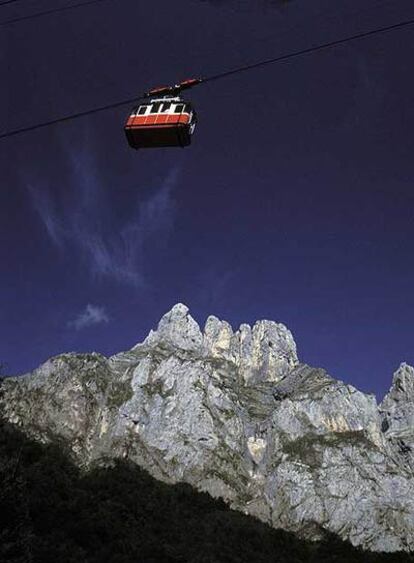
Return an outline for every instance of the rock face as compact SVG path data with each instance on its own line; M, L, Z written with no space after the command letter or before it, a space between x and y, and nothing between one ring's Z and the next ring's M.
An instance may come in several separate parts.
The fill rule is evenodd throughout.
M403 363L394 375L391 389L384 399L380 406L382 421L382 430L389 441L393 445L395 453L402 465L408 465L414 474L414 368L404 363Z
M252 327L243 323L235 333L228 323L210 315L202 332L184 305L178 304L162 318L156 331L151 331L143 343L108 359L98 354L66 354L53 358L32 373L22 377L4 379L0 391L0 406L5 417L41 440L61 438L71 448L79 463L86 465L105 462L117 456L127 457L146 469L155 477L170 483L186 482L198 489L223 498L234 508L257 517L275 527L298 533L303 538L320 539L327 530L366 549L377 551L414 551L414 368L403 364L395 375L391 390L379 408L374 397L330 377L324 370L312 368L299 362L293 337L284 325L261 320Z

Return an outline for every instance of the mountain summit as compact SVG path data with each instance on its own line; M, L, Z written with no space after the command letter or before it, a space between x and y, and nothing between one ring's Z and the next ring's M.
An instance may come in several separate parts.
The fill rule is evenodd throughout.
M116 457L127 458L145 469L154 477L168 483L187 482L195 488L225 500L232 508L254 516L276 528L292 531L306 539L320 539L329 532L371 551L414 551L414 368L403 363L394 376L392 387L380 406L375 398L331 377L322 369L309 367L299 361L291 332L282 324L266 320L259 321L252 327L243 323L235 333L228 323L210 315L202 332L184 304L177 304L160 320L157 329L130 350L108 358L98 354L62 354L49 360L33 372L21 377L3 379L0 391L0 407L4 418L43 442L59 439L69 447L78 464L89 467L95 464L109 463Z

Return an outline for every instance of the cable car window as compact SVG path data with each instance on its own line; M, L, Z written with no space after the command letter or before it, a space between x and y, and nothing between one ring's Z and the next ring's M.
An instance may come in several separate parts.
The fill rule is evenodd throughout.
M150 112L153 113L158 113L160 108L161 103L159 102L152 104L152 106Z
M175 113L181 113L184 107L184 105L182 104L178 104L175 109Z
M168 110L171 106L171 102L164 102L162 105L162 106L160 111L164 111L163 112Z
M190 105L185 105L184 109L184 113L185 112L189 114L190 114L192 110Z
M143 106L140 106L137 113L138 115L142 115L145 114L148 107L147 105Z

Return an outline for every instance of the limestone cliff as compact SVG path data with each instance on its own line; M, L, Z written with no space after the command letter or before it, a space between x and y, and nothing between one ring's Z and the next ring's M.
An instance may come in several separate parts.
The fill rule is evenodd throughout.
M170 483L185 482L226 500L231 507L255 516L277 528L293 531L305 538L318 539L328 530L353 544L373 551L414 551L414 368L403 364L395 375L390 392L379 407L375 398L330 377L325 371L299 363L292 334L284 325L269 321L258 321L252 328L244 323L235 333L228 323L210 315L202 332L184 305L178 304L162 318L157 328L141 343L108 359L98 354L64 354L51 359L32 373L22 377L4 379L0 391L0 406L4 417L40 440L60 439L69 446L79 464L107 463L114 457L128 457L157 478Z

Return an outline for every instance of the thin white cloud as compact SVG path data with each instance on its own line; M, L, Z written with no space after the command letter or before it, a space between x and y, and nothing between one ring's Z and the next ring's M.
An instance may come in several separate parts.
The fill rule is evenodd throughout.
M85 309L73 320L68 322L68 327L73 328L79 330L96 325L109 323L109 318L106 312L104 307L101 307L90 304L88 304Z
M117 218L100 184L96 166L81 154L77 160L72 156L70 160L75 186L70 188L63 198L44 190L44 186L28 185L34 208L38 214L51 241L61 252L65 252L69 247L78 251L92 275L110 278L123 283L135 286L145 286L145 273L144 268L146 247L153 237L164 235L172 229L176 211L172 192L177 182L179 171L175 168L165 177L160 186L154 189L150 197L143 201L137 199L131 202L132 210L129 217L121 223Z
M56 212L52 206L52 202L47 195L29 185L28 187L31 195L34 207L40 216L43 222L49 236L56 246L61 247L62 243L63 235L60 224L57 219Z

